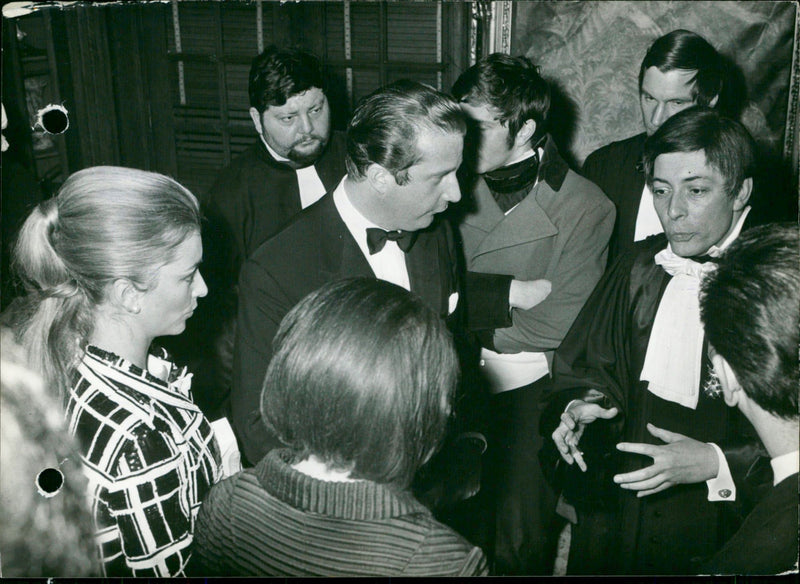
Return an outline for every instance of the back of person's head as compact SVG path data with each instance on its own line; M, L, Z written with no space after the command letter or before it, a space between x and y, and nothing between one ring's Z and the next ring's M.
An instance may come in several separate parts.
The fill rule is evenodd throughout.
M664 74L674 70L695 72L693 91L696 104L707 106L722 93L726 75L726 66L725 61L712 45L701 36L691 31L679 29L671 32L657 39L648 50L641 65L638 79L640 91L646 70L654 66Z
M347 130L347 152L346 163L348 176L357 181L365 178L367 170L374 162L389 171L400 185L406 184L408 179L407 169L419 162L421 156L417 147L419 136L425 132L465 135L466 129L465 118L458 105L452 98L426 85L408 80L400 80L376 91L363 99L356 108Z
M450 411L450 401L458 379L458 364L452 340L443 321L415 295L393 284L377 279L357 279L332 282L304 298L283 320L273 343L274 355L268 369L261 398L261 415L282 441L302 457L314 455L333 469L349 471L351 477L404 488L410 484L416 470L433 455L445 431Z
M721 115L717 110L701 106L693 106L674 115L661 125L655 133L646 140L643 157L647 184L652 183L654 165L656 158L662 154L704 152L707 165L717 169L725 179L729 196L733 197L739 192L745 179L753 177L756 170L757 147L752 137L741 123Z
M86 498L87 487L79 456L66 429L62 408L45 391L41 378L26 366L23 349L13 342L10 331L3 329L0 335L0 494L0 555L3 577L81 577L99 575L99 568L94 540L94 529Z
M798 419L798 385L800 378L798 367L798 350L800 342L800 234L797 223L768 224L743 232L721 257L717 269L704 279L701 297L701 315L709 344L728 362L744 392L762 409L778 417L789 420Z
M547 131L546 125L551 101L551 89L549 83L542 78L537 67L527 58L523 56L514 57L501 53L493 53L483 58L459 76L453 87L452 92L456 99L476 106L487 105L499 112L500 116L499 121L509 128L509 142L513 143L514 139L527 120L533 120L536 124L536 130L531 139L531 144L535 144Z
M249 76L249 91L250 105L262 114L269 106L283 106L288 99L309 89L315 87L324 91L322 69L319 59L311 53L298 49L282 49L272 45L252 60Z
M71 367L80 356L84 344L92 329L94 309L105 300L109 285L117 279L127 279L140 290L146 290L156 283L159 268L172 261L176 249L189 235L200 231L200 213L197 200L188 190L172 179L160 174L127 168L102 166L84 169L70 176L54 197L39 204L31 213L21 229L14 252L14 269L24 285L25 295L9 315L18 340L28 352L28 360L51 387L63 390Z

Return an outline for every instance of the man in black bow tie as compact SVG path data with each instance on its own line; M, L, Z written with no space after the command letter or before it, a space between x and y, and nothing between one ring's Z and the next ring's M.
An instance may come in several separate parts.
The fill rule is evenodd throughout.
M509 274L520 280L542 283L541 303L526 309L514 308L502 327L486 327L478 334L482 346L480 365L491 395L488 464L483 495L488 514L496 513L494 543L494 574L552 575L558 535L555 497L543 479L537 456L542 443L538 430L539 400L543 388L549 379L552 356L602 274L606 261L607 246L614 221L614 207L598 187L568 168L548 131L547 121L550 105L550 86L528 59L497 53L482 59L459 77L452 90L471 122L465 143L467 163L460 178L465 200L456 207L468 270L489 274Z
M335 188L292 220L283 230L259 247L243 265L240 281L240 301L234 357L232 404L233 423L248 462L255 465L278 441L266 431L258 407L261 387L271 356L271 342L282 318L299 300L328 281L352 277L374 277L392 282L416 293L443 318L453 321L459 301L460 281L453 237L448 225L438 215L461 197L456 172L462 161L463 138L466 127L463 114L454 99L419 83L401 80L366 97L356 109L347 131L347 175ZM505 293L505 302L496 302L498 323L507 317L509 285L506 277L496 289L498 298Z
M737 489L761 446L748 422L708 390L709 369L704 332L700 321L698 292L704 276L715 269L715 261L747 224L755 163L755 144L745 127L709 108L696 106L671 116L644 144L644 171L664 233L639 242L607 271L555 355L553 407L548 411L553 440L566 464L581 467L565 480L565 495L577 509L567 572L575 574L687 574L695 557L712 555L737 525L732 510L742 501Z

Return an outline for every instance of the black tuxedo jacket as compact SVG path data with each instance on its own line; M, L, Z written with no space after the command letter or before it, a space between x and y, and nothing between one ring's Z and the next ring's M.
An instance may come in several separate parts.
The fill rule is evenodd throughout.
M606 145L589 155L584 163L582 173L586 178L598 185L614 204L617 212L614 230L609 244L608 265L617 257L633 248L636 220L645 183L645 174L641 163L646 134L642 133L627 139Z
M707 574L727 574L770 575L798 569L798 473L788 477L772 488L747 517L739 530L714 557L701 568L700 572Z
M330 281L354 277L375 277L369 264L336 209L331 192L296 216L284 229L261 245L243 265L239 282L239 304L233 368L233 386L231 396L232 421L247 460L256 464L267 451L280 444L275 437L269 435L261 419L259 409L261 388L272 351L271 343L282 319L290 309L305 296ZM416 242L405 257L411 288L428 305L443 317L448 317L450 296L458 291L459 283L452 231L446 222L437 219L430 227L419 232Z

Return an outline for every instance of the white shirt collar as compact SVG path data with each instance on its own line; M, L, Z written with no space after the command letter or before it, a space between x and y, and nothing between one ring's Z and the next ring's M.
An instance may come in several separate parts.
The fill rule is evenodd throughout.
M712 257L719 257L722 253L731 243L737 239L743 227L745 220L751 209L748 205L743 211L733 229L723 242L719 245L714 245L709 248L707 254Z
M520 156L509 162L504 166L510 166L517 163L527 159L531 157L538 152L540 161L543 155L543 150L540 146L537 150L529 149Z
M799 472L800 470L800 451L795 451L774 458L769 461L773 470L774 478L773 485L776 485L788 477Z
M363 216L353 205L346 192L345 188L346 174L333 193L333 200L338 212L346 226L357 243L361 251L377 278L396 284L410 291L410 281L406 265L405 255L394 241L387 241L383 249L375 254L369 254L366 232L367 228L382 228Z
M380 227L362 215L353 205L348 196L344 186L347 174L335 189L333 196L335 205L343 221L353 235L365 256L370 256L367 245L366 228L380 228Z
M326 190L317 172L314 164L301 168L294 168L298 179L298 186L300 197L301 208L305 208L317 201L325 194ZM259 134L262 142L272 157L279 162L291 163L292 161L276 153L269 145L262 134Z
M655 210L652 192L645 183L641 197L636 219L634 241L639 241L644 239L651 235L663 233L664 229Z

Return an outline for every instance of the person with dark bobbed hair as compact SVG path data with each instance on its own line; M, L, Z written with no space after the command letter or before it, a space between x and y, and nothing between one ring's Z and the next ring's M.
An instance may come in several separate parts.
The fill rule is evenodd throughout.
M284 317L273 343L273 355L262 387L261 408L263 420L287 447L271 450L256 466L219 483L210 491L198 520L192 572L203 575L278 576L482 576L487 570L482 552L436 520L410 493L411 481L419 467L432 457L445 433L458 376L458 359L444 321L419 298L391 282L362 278L332 281L303 299Z
M730 196L736 196L742 188L747 178L752 179L756 171L757 147L751 135L739 122L723 116L716 110L699 106L692 108L691 112L678 117L670 123L669 131L655 133L645 144L643 162L645 176L650 178L654 176L655 159L662 155L700 152L704 153L706 163L717 170L724 179L724 186Z
M773 485L751 512L737 533L699 571L704 573L761 575L783 573L798 569L798 466L799 433L798 386L800 379L798 367L798 344L800 340L800 234L797 223L783 223L757 227L743 234L720 259L718 267L704 280L700 302L701 316L709 343L709 354L726 404L741 411L755 428L769 455Z
M715 107L730 115L736 103L743 101L743 95L737 95L729 81L730 71L727 61L706 39L692 31L677 29L656 39L648 49L640 65L638 77L639 101L645 131L629 138L607 144L589 155L584 162L582 173L602 189L617 207L617 216L609 252L609 262L632 247L635 242L663 231L652 204L652 195L646 186L641 161L645 140L673 115L694 105Z
M54 197L39 204L23 224L14 252L14 266L25 287L25 295L17 299L2 316L24 349L28 365L42 377L48 390L64 405L67 428L76 439L87 482L103 576L181 576L190 556L194 521L203 495L223 474L220 446L212 426L191 398L191 375L152 343L156 337L180 334L207 289L198 267L202 257L199 204L191 192L172 179L157 173L119 167L91 167L72 174ZM221 422L216 427L227 430L235 456L236 450L230 427Z
M756 225L748 204L753 186L754 141L741 124L708 107L695 106L671 116L644 144L644 171L664 233L638 243L608 269L557 351L554 360L554 398L560 417L552 437L565 463L581 468L565 482L565 495L577 508L577 522L572 532L568 571L575 574L688 574L694 569L693 558L714 554L737 527L736 509L746 506L750 488L743 479L760 454L761 444L747 420L708 390L710 363L704 350L706 339L699 315L698 292L704 276L714 269L715 261L744 231Z

